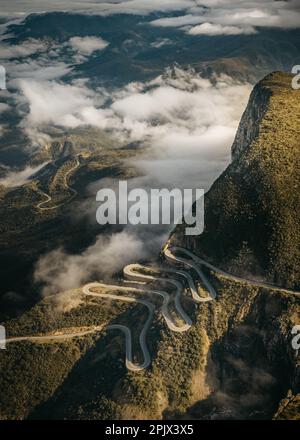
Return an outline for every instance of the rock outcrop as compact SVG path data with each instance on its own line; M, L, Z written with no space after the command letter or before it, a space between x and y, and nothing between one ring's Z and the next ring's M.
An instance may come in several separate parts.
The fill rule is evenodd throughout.
M300 288L300 227L299 218L300 194L299 190L300 184L299 134L300 130L300 91L291 89L292 76L278 72L269 75L255 87L243 117L232 149L233 161L215 183L206 195L205 204L205 229L203 234L197 237L184 237L184 228L177 228L172 237L173 241L185 245L217 265L238 275L248 275L286 287Z

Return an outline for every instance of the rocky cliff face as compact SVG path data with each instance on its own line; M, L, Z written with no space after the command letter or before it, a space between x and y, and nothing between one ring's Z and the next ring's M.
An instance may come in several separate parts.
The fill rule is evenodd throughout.
M172 236L173 241L187 246L223 268L240 275L249 275L287 287L300 288L300 230L298 214L300 205L300 179L299 140L300 122L298 117L300 110L300 92L291 88L291 78L289 74L275 73L267 77L255 87L242 120L232 150L233 162L215 183L206 195L205 206L205 231L200 237L185 237L182 233L183 229L178 228Z
M260 129L260 124L268 109L268 106L270 99L272 93L270 89L266 87L262 84L258 84L254 89L250 97L249 103L242 117L234 142L232 148L232 158L234 159L247 149L256 138L258 137Z
M293 349L291 343L291 330L299 318L300 309L298 300L287 295L274 291L247 286L227 280L214 280L218 288L218 300L208 308L203 307L198 318L201 326L208 336L209 346L203 372L208 390L207 395L189 408L188 413L194 418L249 419L282 418L283 408L297 401L300 389L300 371L296 353ZM298 409L294 411L294 418L300 417L299 404Z
M299 265L300 227L296 212L300 209L299 188L300 183L299 138L300 124L298 116L300 111L300 92L292 90L290 74L274 73L267 77L254 88L239 127L232 149L232 163L214 184L206 196L205 205L205 231L200 237L185 237L183 227L178 227L170 239L172 243L184 246L231 273L249 278L269 281L275 284L298 289L300 285ZM210 389L210 393L189 409L189 414L197 418L296 418L300 417L299 399L300 383L298 357L291 347L291 330L300 320L300 304L299 297L270 290L258 289L253 285L235 285L221 277L218 281L218 300L207 310L202 307L201 326L208 336L210 349L207 357L206 382Z
M73 143L69 141L65 141L61 142L55 141L50 144L48 151L50 155L52 160L62 159L63 158L74 155L74 150Z

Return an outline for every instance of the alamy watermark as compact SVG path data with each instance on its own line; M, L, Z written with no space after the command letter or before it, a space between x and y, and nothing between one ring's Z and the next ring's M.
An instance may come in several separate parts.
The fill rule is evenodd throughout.
M0 325L0 350L2 349L6 349L6 331L4 326Z
M6 90L6 70L4 66L0 65L0 90Z
M128 186L126 181L119 181L119 186L117 192L110 188L100 189L96 196L96 201L101 203L97 210L96 215L97 222L102 225L110 224L128 225L159 225L186 224L185 235L199 235L203 232L204 226L204 189L174 189L170 190L166 189L152 189L148 190L140 188L136 188L128 191Z
M293 79L292 80L292 88L295 90L299 90L300 88L300 65L294 65L292 69L292 74L294 74L295 75Z

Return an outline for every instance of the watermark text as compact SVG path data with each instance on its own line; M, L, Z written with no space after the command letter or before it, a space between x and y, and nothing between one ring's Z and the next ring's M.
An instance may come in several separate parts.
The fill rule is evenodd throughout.
M134 225L161 225L186 224L185 235L199 235L203 232L204 226L204 189L186 189L182 190L178 189L152 189L148 190L140 188L136 188L128 191L128 186L126 181L119 181L119 186L117 192L110 188L100 189L96 196L96 201L101 203L97 210L96 215L97 222L102 225L110 224L113 225L125 225L129 224Z

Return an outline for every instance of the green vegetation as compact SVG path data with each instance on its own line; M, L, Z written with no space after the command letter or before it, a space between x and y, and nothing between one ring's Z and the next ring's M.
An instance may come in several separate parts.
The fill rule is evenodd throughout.
M88 184L107 176L112 177L128 178L137 175L135 170L124 166L122 161L137 153L133 149L119 148L101 132L91 129L91 133L82 129L72 133L61 135L58 140L54 140L40 152L32 158L32 165L42 164L46 161L55 161L48 165L46 169L37 174L35 179L18 188L10 188L0 187L0 202L1 218L0 229L1 235L0 242L2 250L15 245L24 246L27 238L34 242L41 232L53 227L53 223L57 224L63 217L66 209L70 209L69 200L73 203L85 200L88 196ZM72 201L72 195L65 184L65 175L75 166L75 156L80 152L80 166L71 173L67 179L71 186L80 191L76 199ZM46 206L54 206L62 204L59 208L51 210L39 210L36 205L46 200L41 191L53 198ZM51 235L60 236L60 232L54 233L52 228ZM103 145L106 140L107 144Z
M81 290L79 289L73 291L67 292L62 295L56 295L49 297L38 303L28 311L24 313L19 317L5 322L5 325L8 337L12 337L21 335L25 336L50 333L65 328L89 326L95 326L104 324L128 308L128 305L121 302L99 301L97 299L92 301L81 295ZM73 307L68 306L73 303Z
M102 333L98 332L93 335L88 335L63 341L51 340L39 343L23 342L12 343L8 345L6 350L0 352L0 384L1 388L0 403L0 418L5 419L26 418L35 407L47 401L63 383L74 366L96 342ZM5 323L8 337L18 336L52 334L91 328L95 326L103 326L132 307L125 303L108 301L88 300L82 296L80 302L80 292L79 290L43 300L20 317L9 321ZM69 304L73 304L71 310Z
M89 338L85 336L85 340L81 340L63 343L47 344L32 344L27 342L11 345L6 352L2 352L0 358L1 380L1 388L0 419L22 419L27 417L30 410L47 400L50 397L66 378L70 370L88 346Z
M232 163L215 183L207 195L205 203L205 232L197 239L189 240L188 246L207 257L221 267L238 274L249 274L262 276L274 283L295 289L300 287L300 225L299 221L300 187L299 136L300 128L300 91L291 89L292 75L280 73L273 73L255 87L248 108L243 117L233 149L234 159ZM178 241L185 240L179 233L172 238Z
M86 127L68 132L52 133L53 141L33 157L31 165L35 166L50 160L49 164L37 174L33 180L18 188L10 188L0 187L0 208L1 212L0 235L1 290L4 295L4 301L1 297L0 321L20 313L36 302L40 286L32 286L32 273L37 260L42 255L54 249L63 248L68 252L76 254L94 243L96 237L103 232L109 232L107 228L91 222L89 216L82 212L82 206L86 206L87 200L95 200L95 194L91 193L90 184L108 176L112 178L116 177L126 179L137 175L136 169L124 165L126 159L137 153L131 146L122 148L100 130L88 129ZM73 193L65 186L65 179L66 173L75 166L75 156L80 153L80 166L70 173L67 178L68 185L79 193L73 198ZM25 300L17 304L5 299L5 293L15 292ZM46 193L53 199L42 206L47 207L61 205L55 209L42 210L38 209L38 204L46 200ZM70 212L75 213L80 206L82 215L70 215Z
M263 288L253 287L207 272L218 292L218 300L205 304L188 306L195 325L187 332L180 334L169 331L161 315L157 313L148 335L148 344L153 361L150 369L137 373L128 372L124 365L124 336L117 331L102 332L62 342L50 341L39 343L20 342L9 345L7 350L0 353L1 385L0 412L2 418L108 419L119 418L171 418L178 415L204 418L214 410L222 414L226 409L231 410L235 417L250 418L252 413L259 414L261 418L270 418L276 413L278 404L290 388L295 396L297 391L295 354L291 345L291 329L297 322L300 312L300 306L297 297ZM130 326L134 334L134 353L138 355L138 336L145 318L139 306L100 300L85 301L77 305L73 291L73 309L66 309L67 301L59 301L45 300L21 317L5 323L9 335L42 334L109 323L122 323Z

